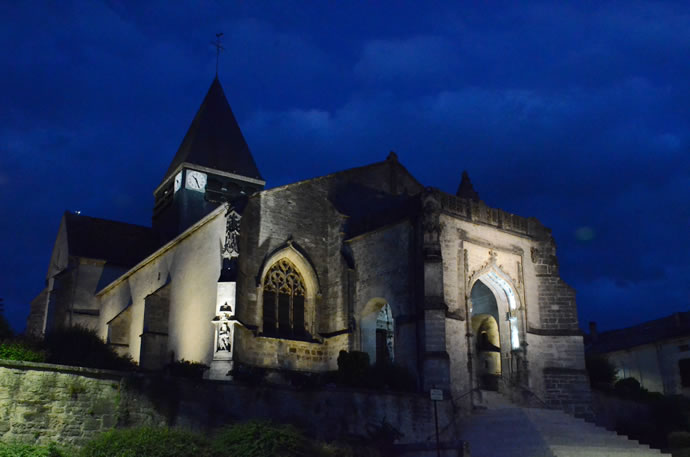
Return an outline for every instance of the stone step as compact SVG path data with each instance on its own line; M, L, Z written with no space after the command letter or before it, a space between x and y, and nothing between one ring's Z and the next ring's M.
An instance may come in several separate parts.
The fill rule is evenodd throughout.
M557 410L534 408L527 408L509 404L507 399L494 392L482 395L483 407L474 411L472 416L463 421L459 438L469 442L471 455L475 457L496 457L500 456L531 457L636 457L669 456L638 442Z

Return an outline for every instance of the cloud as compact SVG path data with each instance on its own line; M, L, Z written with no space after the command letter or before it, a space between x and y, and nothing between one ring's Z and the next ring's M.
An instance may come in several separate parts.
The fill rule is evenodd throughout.
M354 67L354 74L359 78L368 82L402 84L412 82L433 82L451 77L460 70L460 63L458 51L453 43L448 39L437 36L416 36L411 38L390 40L374 40L365 44L360 58Z

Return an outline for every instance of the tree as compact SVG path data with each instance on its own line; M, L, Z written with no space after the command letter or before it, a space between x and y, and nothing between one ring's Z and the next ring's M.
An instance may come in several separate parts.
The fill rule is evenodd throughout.
M617 368L610 362L606 356L595 354L586 356L585 364L590 378L590 383L593 388L602 389L602 390L611 388L617 379Z

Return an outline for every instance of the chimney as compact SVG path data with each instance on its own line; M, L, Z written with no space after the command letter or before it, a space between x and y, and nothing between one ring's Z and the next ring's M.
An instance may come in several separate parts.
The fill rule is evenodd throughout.
M596 342L598 340L598 336L597 325L595 321L590 321L589 324L589 329L590 337L592 342Z

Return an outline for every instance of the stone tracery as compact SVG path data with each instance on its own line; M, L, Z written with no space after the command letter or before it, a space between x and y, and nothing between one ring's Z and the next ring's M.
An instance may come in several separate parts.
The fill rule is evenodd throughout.
M264 328L264 334L271 335L277 332L281 336L304 336L305 330L305 299L306 289L304 279L295 265L286 258L281 258L268 271L265 276L263 286Z

